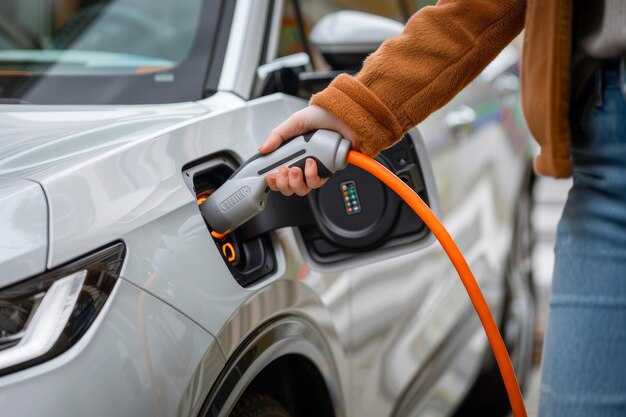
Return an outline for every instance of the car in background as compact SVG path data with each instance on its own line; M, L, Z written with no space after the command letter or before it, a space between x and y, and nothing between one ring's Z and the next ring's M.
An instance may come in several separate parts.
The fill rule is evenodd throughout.
M356 72L365 56L403 25L382 15L406 19L408 2L261 0L4 0L0 6L0 413L4 416L58 415L249 416L430 416L506 414L507 399L483 331L460 281L442 249L418 218L377 180L352 166L335 174L325 186L304 198L271 195L264 212L221 241L214 240L197 206L251 156L275 126L307 104L307 98L341 72ZM510 45L468 88L377 158L415 189L441 217L467 258L499 324L522 384L530 367L533 342L534 307L529 264L532 241L529 224L532 180L529 137L518 106L518 50ZM343 202L342 187L352 188L362 209L351 214Z

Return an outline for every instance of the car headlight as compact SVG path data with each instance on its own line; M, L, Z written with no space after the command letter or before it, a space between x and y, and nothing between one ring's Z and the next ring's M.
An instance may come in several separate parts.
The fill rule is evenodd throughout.
M93 322L111 293L119 276L125 253L125 247L121 242L96 253L47 273L23 281L0 290L0 376L36 364L56 356L65 351L80 339Z

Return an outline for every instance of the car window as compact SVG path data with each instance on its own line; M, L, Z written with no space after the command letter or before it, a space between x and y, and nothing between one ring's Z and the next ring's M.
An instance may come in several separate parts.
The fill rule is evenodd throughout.
M0 98L9 97L31 102L55 102L52 93L63 91L62 96L77 95L70 101L83 104L98 102L110 103L183 101L200 98L208 60L207 49L203 44L215 33L220 0L1 0L0 5ZM186 97L169 97L160 90L193 91L185 86L190 82L195 83L195 95ZM141 97L147 90L155 94L155 98ZM87 86L93 89L80 94L81 87ZM142 79L141 90L133 88ZM102 91L98 91L97 85L103 85Z
M299 26L297 13L292 0L286 0L284 4L281 23L278 52L278 57L282 57L300 52L304 52L306 49L301 34Z

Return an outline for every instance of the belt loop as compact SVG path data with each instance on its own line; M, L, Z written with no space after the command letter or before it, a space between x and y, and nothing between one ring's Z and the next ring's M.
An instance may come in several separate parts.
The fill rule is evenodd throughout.
M622 94L625 100L626 100L626 51L621 57L619 67L619 81Z
M594 78L593 101L594 106L598 108L603 107L603 86L604 82L603 78L604 70L604 65L603 62L593 74Z

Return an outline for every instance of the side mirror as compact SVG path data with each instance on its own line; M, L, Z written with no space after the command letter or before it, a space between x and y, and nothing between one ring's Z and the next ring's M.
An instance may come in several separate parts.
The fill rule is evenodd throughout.
M403 31L404 25L391 19L358 11L339 11L325 16L316 23L310 35L311 42L333 69L339 71L357 71L362 65L363 60L371 53L375 51L387 38L398 35Z
M297 95L299 88L299 80L298 75L303 72L312 70L312 66L308 54L301 52L276 59L269 63L262 65L257 68L257 78L255 86L254 97L259 97L277 92L281 92L292 95Z

